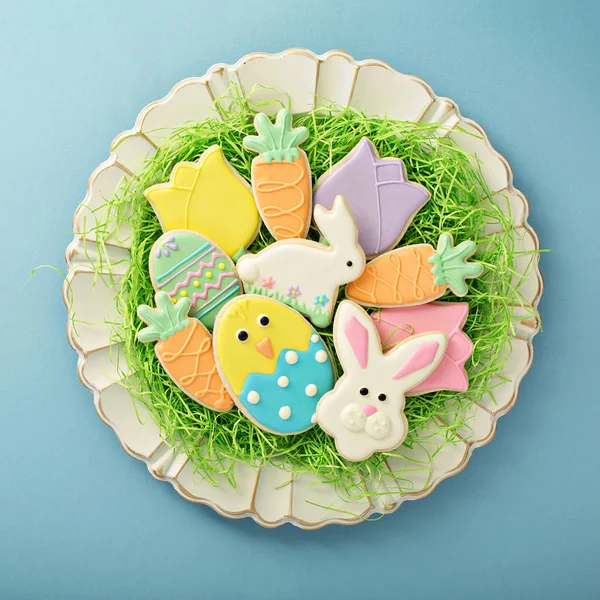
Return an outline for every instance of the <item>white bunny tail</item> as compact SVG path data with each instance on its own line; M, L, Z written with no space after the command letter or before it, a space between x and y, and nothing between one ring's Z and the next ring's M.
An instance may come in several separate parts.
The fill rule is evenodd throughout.
M257 262L253 256L249 255L245 255L239 260L237 264L237 268L238 274L241 280L245 283L252 283L258 279L259 275L259 270Z

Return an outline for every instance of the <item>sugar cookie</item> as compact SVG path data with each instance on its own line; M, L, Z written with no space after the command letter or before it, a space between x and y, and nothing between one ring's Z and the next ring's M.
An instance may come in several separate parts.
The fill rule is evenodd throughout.
M353 302L344 301L339 305L334 322L334 341L337 355L345 372L332 391L322 396L317 407L316 418L319 425L334 438L339 453L349 461L360 461L366 459L375 452L391 451L399 446L405 439L408 425L403 411L405 403L405 393L429 376L439 363L447 347L447 337L445 333L435 332L414 336L396 345L391 351L384 355L375 325L367 313Z
M173 230L161 236L152 247L149 259L150 276L156 290L167 292L173 301L183 297L189 298L191 302L189 316L199 319L210 331L213 327L216 315L225 302L242 292L241 285L237 277L233 263L223 250L206 237L191 231L183 230Z
M448 346L439 364L429 377L406 392L407 397L441 390L464 391L468 390L468 376L463 365L473 352L473 344L469 338L462 330L468 315L469 307L468 303L440 302L433 302L426 304L406 307L386 308L374 312L371 316L379 334L384 352L390 351L400 342L414 335L436 330L442 331L448 335Z
M464 241L454 248L452 235L444 232L439 238L437 250L427 243L402 247L390 251L367 263L362 275L346 287L346 296L361 304L377 307L409 306L427 303L440 297L449 289L457 296L464 296L468 291L466 279L477 277L483 272L482 264L466 260L476 252L476 244L471 241Z
M214 145L205 150L196 162L183 162L176 164L171 174L169 182L150 187L144 193L157 215L164 232L179 229L188 229L204 235L215 242L231 257L240 256L256 237L260 226L260 220L250 186L226 160L219 146Z
M291 128L292 116L288 109L281 109L278 113L274 125L264 113L257 113L254 122L258 136L247 136L243 142L244 146L260 154L252 160L252 187L259 211L265 224L275 239L304 238L308 232L312 210L312 191L311 172L306 154L298 146L308 138L307 127Z
M331 210L327 211L321 206L315 207L314 215L316 223L330 245L307 240L284 240L276 242L254 255L248 254L242 257L237 264L238 273L248 293L267 296L289 305L308 317L316 327L325 327L330 323L339 287L358 277L364 269L365 256L357 241L357 232L351 212L344 198L339 196Z
M254 295L244 295L231 300L218 315L214 331L214 347L218 369L235 403L246 416L264 430L281 435L299 433L311 427L317 403L322 395L334 387L334 369L332 361L323 342L308 322L293 309L272 299ZM320 351L328 354L325 361L316 360L316 356Z
M138 317L149 325L137 333L139 341L146 342L156 341L155 352L165 370L181 390L198 403L217 411L227 411L233 406L233 402L224 385L216 368L211 336L207 329L196 319L187 317L191 304L190 298L183 297L174 304L171 298L166 292L160 291L155 294L156 310L144 304L138 307Z
M415 215L429 199L430 195L426 189L418 184L408 181L403 161L398 158L380 158L371 141L363 137L355 148L331 169L318 179L314 192L314 204L331 208L337 195L343 195L347 200L352 211L359 233L358 239L368 258L373 257L397 245Z

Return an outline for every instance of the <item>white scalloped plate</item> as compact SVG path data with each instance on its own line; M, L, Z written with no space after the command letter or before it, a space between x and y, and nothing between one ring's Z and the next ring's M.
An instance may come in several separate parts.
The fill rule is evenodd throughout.
M112 272L98 278L93 271L102 273L106 258L96 247L94 229L105 199L110 198L123 180L134 176L174 128L215 115L213 101L226 92L233 81L245 91L262 85L252 98L290 100L292 112L303 112L331 102L351 106L373 115L402 120L441 123L440 136L450 135L461 147L481 160L483 174L490 188L498 194L498 203L514 224L514 237L517 250L539 250L539 240L527 222L529 206L523 194L513 187L511 170L506 160L493 149L480 125L462 116L453 100L436 96L425 81L404 74L377 60L356 61L343 51L332 51L320 56L304 49L291 49L276 55L258 53L247 55L234 65L214 65L204 77L189 78L178 83L165 98L143 108L133 129L115 138L108 159L91 174L86 196L74 214L73 229L76 233L65 254L69 272L63 293L70 312L67 333L70 342L79 355L78 370L81 381L93 392L98 415L114 430L127 453L146 463L151 474L157 479L170 482L181 496L193 502L209 505L220 514L233 518L250 517L263 526L274 527L289 522L302 528L315 529L331 523L354 524L376 513L393 512L405 501L426 497L442 480L463 470L475 448L485 445L494 437L497 419L510 410L516 401L519 385L533 359L532 339L538 330L538 321L525 316L529 307L537 305L544 287L535 254L525 254L517 267L525 279L520 287L525 304L514 308L516 316L522 315L515 336L506 342L508 358L492 397L484 397L461 415L468 426L459 432L461 440L450 443L440 433L440 420L433 420L420 435L420 445L404 450L403 458L389 459L390 477L363 484L382 493L373 502L340 497L330 484L313 485L315 479L303 474L292 481L289 473L271 464L258 470L241 463L235 466L237 486L233 489L224 478L217 487L197 476L187 456L172 451L143 405L135 404L120 380L135 377L128 370L118 345L110 342L111 322L119 318L113 302L129 259L127 228L115 231L106 248ZM403 492L390 472L403 470ZM491 236L495 230L493 223L488 226ZM458 130L476 133L474 138ZM422 465L434 457L427 469Z

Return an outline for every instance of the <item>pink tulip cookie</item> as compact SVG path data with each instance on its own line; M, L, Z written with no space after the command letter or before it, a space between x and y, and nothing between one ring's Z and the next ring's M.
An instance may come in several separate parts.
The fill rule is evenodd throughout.
M467 303L433 302L423 305L382 309L371 315L379 334L384 352L388 352L401 342L413 336L436 330L442 331L448 335L448 346L439 364L429 377L408 391L405 395L412 396L441 390L464 391L468 390L468 376L463 365L473 352L473 344L469 338L462 330L468 315L469 307Z
M344 301L339 305L334 321L334 340L336 352L344 372L332 391L325 394L317 404L316 419L323 430L333 437L339 453L348 460L354 462L364 460L376 452L390 451L398 447L406 437L408 426L404 411L406 392L430 376L442 359L448 343L448 336L440 331L414 336L398 344L384 355L376 327L369 315L356 304L350 301Z

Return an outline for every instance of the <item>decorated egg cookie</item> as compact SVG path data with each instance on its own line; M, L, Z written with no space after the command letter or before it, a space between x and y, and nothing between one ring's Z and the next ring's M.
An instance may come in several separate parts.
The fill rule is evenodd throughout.
M138 332L138 339L143 342L156 342L155 349L156 355L166 371L181 390L198 403L217 411L228 411L234 404L224 385L215 365L211 336L207 329L196 319L187 318L190 305L190 298L182 298L174 304L166 292L157 292L155 296L156 310L144 304L138 307L138 317L149 325Z
M241 293L241 285L237 278L233 263L224 251L209 239L199 234L185 230L174 230L162 235L156 242L152 248L149 261L151 279L156 290L166 292L173 302L183 298L189 298L191 305L189 316L199 319L208 329L212 329L217 313L228 300Z
M350 206L359 231L359 242L363 248L367 257L373 257L393 247L399 242L414 216L430 198L429 192L421 186L407 180L404 162L398 158L380 158L371 141L363 137L355 148L330 170L321 176L317 182L314 193L314 204L331 208L337 195L344 195Z
M334 384L334 369L331 358L321 338L304 318L293 309L274 300L254 295L244 295L230 301L219 314L214 328L214 349L219 371L236 404L244 414L264 430L281 435L300 433L313 425L316 406L322 395L332 389Z
M145 194L157 215L163 230L167 232L177 229L188 229L199 233L213 240L231 257L240 256L256 237L261 223L250 186L227 161L218 146L212 146L205 151L195 163L185 162L178 163L174 168L169 182L152 186L146 190Z

